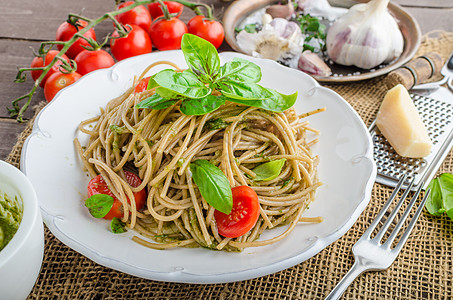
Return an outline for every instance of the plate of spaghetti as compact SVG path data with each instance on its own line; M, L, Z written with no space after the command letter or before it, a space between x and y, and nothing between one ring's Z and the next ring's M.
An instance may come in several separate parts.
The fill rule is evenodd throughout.
M191 283L221 283L250 279L276 272L305 261L342 236L354 223L369 201L376 174L371 141L367 128L352 107L336 93L321 86L308 75L282 66L273 61L253 58L234 52L219 53L194 36L184 35L182 50L153 53L127 59L110 68L92 72L58 94L38 115L32 133L24 145L21 160L21 168L36 188L45 224L57 238L70 247L101 265L147 279Z

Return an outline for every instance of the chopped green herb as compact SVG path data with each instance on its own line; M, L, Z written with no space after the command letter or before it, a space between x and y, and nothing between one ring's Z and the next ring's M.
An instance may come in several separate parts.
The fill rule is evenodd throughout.
M116 234L127 232L127 230L125 227L125 223L121 221L121 220L115 217L114 217L111 222L110 225L111 231Z
M122 134L124 133L124 129L126 128L122 127L121 127L117 125L110 125L110 127L109 127L111 131L116 133L118 134Z

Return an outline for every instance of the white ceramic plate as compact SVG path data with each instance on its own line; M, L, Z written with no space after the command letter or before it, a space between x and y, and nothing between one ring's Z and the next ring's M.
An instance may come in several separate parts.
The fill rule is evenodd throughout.
M299 224L289 237L274 245L247 249L240 253L229 253L198 248L183 248L160 251L146 248L132 241L133 230L117 236L109 231L109 221L93 219L84 206L88 176L81 169L81 163L72 144L76 136L86 139L76 132L79 122L98 114L100 109L112 98L121 94L132 84L133 76L141 73L150 63L160 60L171 60L181 66L186 65L181 51L168 51L149 54L124 60L111 68L93 72L59 93L53 101L42 110L35 122L33 131L24 146L21 161L21 168L29 178L36 189L45 223L54 235L68 246L100 264L127 273L152 280L193 283L220 283L250 279L279 271L305 261L342 236L355 222L368 203L376 174L376 169L372 155L372 143L367 129L355 111L336 93L320 86L315 80L301 72L283 67L273 61L256 59L237 53L220 53L222 63L237 57L248 59L261 66L263 75L261 84L284 93L298 92L299 97L295 107L300 113L323 107L328 109L309 118L313 126L321 130L320 143L313 149L320 157L319 174L323 185L318 189L315 201L304 216L322 216L325 221L319 224ZM286 228L277 228L262 236L273 235Z

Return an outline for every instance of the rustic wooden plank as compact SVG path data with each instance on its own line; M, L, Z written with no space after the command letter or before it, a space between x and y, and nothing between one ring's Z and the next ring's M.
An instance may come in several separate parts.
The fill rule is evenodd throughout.
M405 10L414 17L417 21L423 34L430 32L434 30L438 30L453 31L453 24L452 20L453 16L453 9L438 9L415 7L405 7Z
M15 99L27 93L33 87L33 81L30 76L27 76L27 81L24 83L14 83L14 79L16 78L18 67L29 67L33 57L33 53L30 47L37 49L40 44L36 42L24 41L17 41L4 39L0 39L0 117L5 118L10 117L6 107L11 107L11 102ZM32 105L36 104L44 99L42 88L39 88L32 102ZM31 108L24 116L29 119L32 115Z
M433 0L429 1L425 0L390 0L403 6L414 7L422 7L441 8L453 8L453 1L449 0Z
M0 147L0 160L5 160L10 152L17 141L18 136L25 128L25 123L18 123L13 120L8 120L0 119L0 136L1 140Z
M39 40L51 40L55 39L55 32L59 25L67 19L68 13L75 13L80 14L89 18L98 18L107 12L115 10L114 0L94 0L96 1L82 0L77 1L69 0L43 0L39 1L27 0L21 1L7 1L3 3L0 13L0 38L13 38ZM199 1L214 6L216 14L219 17L230 3L216 0ZM110 21L105 21L97 26L95 30L98 38L104 36L113 29ZM185 8L181 19L186 22L195 15L191 10Z

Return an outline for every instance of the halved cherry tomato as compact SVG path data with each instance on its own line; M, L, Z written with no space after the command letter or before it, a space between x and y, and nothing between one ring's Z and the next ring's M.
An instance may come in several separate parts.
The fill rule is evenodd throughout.
M131 10L120 14L114 17L122 24L133 24L139 26L147 32L149 29L152 21L151 16L149 12L143 5L139 5ZM118 6L118 10L130 5L134 3L134 1L127 1L122 3Z
M111 51L114 57L119 61L134 56L152 52L152 45L151 40L147 32L140 27L133 24L128 25L132 27L130 31L126 37L119 38L111 40ZM115 30L111 37L119 37L119 33Z
M184 34L188 32L187 27L184 22L177 18L173 17L168 20L164 18L156 21L152 23L149 33L153 44L158 50L173 50L181 48L181 41Z
M75 61L77 65L77 72L82 76L90 72L99 69L112 67L115 63L115 62L111 55L107 52L101 49L95 50L85 50L81 52L76 56Z
M76 33L82 29L87 26L87 22L83 20L78 20L77 22L78 26L75 26L67 22L62 23L58 28L56 34L56 41L67 41L71 39ZM80 51L86 50L82 46L86 47L90 46L88 42L82 38L78 38L74 43L65 53L69 58L74 59ZM95 30L91 27L84 35L86 37L91 39L96 40ZM56 46L60 50L64 47L60 44Z
M233 238L241 236L248 232L256 223L258 219L260 207L258 197L254 190L247 186L240 186L232 188L233 202L233 207L231 213L228 215L216 210L214 214L218 229L219 234L225 237Z
M108 187L107 184L101 175L98 175L91 180L88 185L88 196L90 197L95 194L105 194L113 197L114 201L113 205L111 209L104 218L105 219L122 218L124 213L123 208L121 201L117 199ZM141 210L144 206L147 197L145 189L138 192L133 192L134 196L137 210ZM140 178L136 175L128 171L124 171L126 179L130 186L135 187L139 186L142 182ZM128 204L130 201L128 198Z
M55 50L51 50L43 57L45 58L39 56L34 58L32 61L31 66L32 68L43 67L47 66L54 58L59 52L60 51ZM47 73L43 79L40 83L40 87L44 87L45 83L50 75L56 72L59 72L59 66L63 64L62 60L58 60ZM35 81L41 76L42 72L41 70L37 70L35 71L31 71L31 75L34 81ZM69 58L64 54L60 57L68 62L69 62Z
M135 93L139 93L145 91L147 89L150 77L150 76L141 79L136 86L134 91Z
M177 2L171 1L163 1L163 2L167 7L168 10L170 14L176 14L177 19L181 14L183 10L184 6L184 5ZM148 4L148 9L152 18L155 19L163 15L163 12L160 4L161 3L156 2Z
M59 72L56 72L50 76L49 76L44 87L44 95L48 103L49 102L50 102L59 91L64 88L72 84L80 78L82 77L79 73L75 72L69 73L67 74Z
M190 33L200 37L210 42L217 48L221 45L224 39L224 30L222 25L218 21L206 19L207 18L201 15L194 16L187 24L189 34Z

